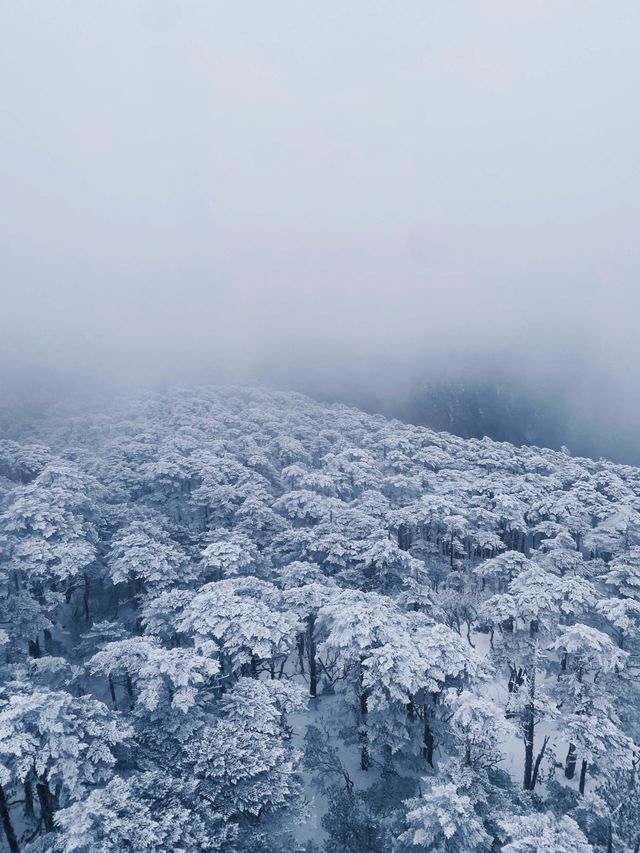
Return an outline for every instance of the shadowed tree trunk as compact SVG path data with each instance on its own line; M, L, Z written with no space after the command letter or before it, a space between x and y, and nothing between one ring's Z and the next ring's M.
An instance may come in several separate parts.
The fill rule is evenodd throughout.
M571 779L574 777L577 763L577 754L575 744L570 743L566 759L564 772L567 779Z
M110 694L112 701L112 703L115 710L117 707L117 702L113 680L111 675L109 672L108 678L108 682Z
M524 775L523 786L525 790L532 790L533 768L533 760L535 729L535 666L532 666L528 689L528 698L524 713L524 734L525 752Z
M545 736L542 747L539 752L537 756L535 761L531 783L531 790L535 789L538 778L540 766L546 750L547 745L549 741L549 736Z
M429 765L433 768L434 739L429 720L427 707L425 704L424 709L424 718L423 741L423 755Z
M9 847L10 853L20 853L20 850L15 832L12 824L8 805L4 789L0 785L0 820L2 824L5 836Z
M310 696L314 698L317 696L317 670L316 647L315 637L314 633L315 629L315 614L310 614L307 619L308 632L307 635L307 647L309 674Z
M24 782L23 786L25 799L25 814L28 820L33 817L34 811L33 786L31 778L27 777Z
M579 783L579 790L580 794L584 795L585 791L587 769L588 765L586 759L583 759L581 766L580 778Z
M125 674L125 684L130 706L130 709L132 709L135 703L133 689L131 678L129 673L127 671Z
M362 657L360 663L360 708L361 728L359 733L360 749L360 768L365 771L369 769L371 765L369 752L368 735L366 724L366 719L368 712L368 691L363 686L363 676Z
M89 598L90 592L90 584L88 575L85 572L83 575L84 585L83 596L84 614L86 623L89 624L90 620Z
M44 827L47 832L53 832L55 829L54 818L53 820L54 811L51 794L45 781L39 781L36 785L36 789L40 806Z
M53 652L53 641L51 631L45 628L43 631L43 637L46 654L51 655Z

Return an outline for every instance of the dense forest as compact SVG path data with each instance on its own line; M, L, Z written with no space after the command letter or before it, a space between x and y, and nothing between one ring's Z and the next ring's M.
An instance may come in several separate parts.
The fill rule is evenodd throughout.
M374 853L378 851L639 852L640 844L639 755L640 469L539 448L463 438L287 393L225 386L134 397L97 408L51 408L45 415L13 420L0 447L0 820L3 850L14 852L216 851L235 853Z

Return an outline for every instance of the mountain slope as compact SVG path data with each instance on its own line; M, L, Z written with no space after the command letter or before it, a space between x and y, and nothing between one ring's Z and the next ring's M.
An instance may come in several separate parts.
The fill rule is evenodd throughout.
M633 847L639 834L635 756L639 732L637 662L640 615L640 469L539 448L457 437L293 394L222 386L135 397L92 410L62 408L14 426L20 440L0 442L1 639L6 647L0 715L0 781L8 807L0 812L9 850L150 850L299 851L600 849Z

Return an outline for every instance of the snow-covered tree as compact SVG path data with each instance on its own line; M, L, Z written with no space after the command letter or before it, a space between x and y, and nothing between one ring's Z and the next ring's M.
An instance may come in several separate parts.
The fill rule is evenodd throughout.
M167 706L186 712L195 704L199 691L206 688L220 671L220 666L217 660L198 653L194 648L178 648L166 649L153 639L137 637L109 643L89 660L88 665L92 673L101 673L113 680L115 676L122 676L130 701L138 703L148 712L156 712Z
M428 777L423 780L424 789L420 796L407 802L406 822L409 828L399 837L402 850L442 851L446 853L461 851L491 851L492 838L486 829L482 811L483 803L476 798L476 791L468 773L456 773L453 778L440 781Z
M112 542L108 560L110 579L115 584L132 582L134 591L149 590L159 591L192 579L195 575L195 570L190 566L185 554L159 530L151 530L142 522L133 522L120 532Z
M251 667L253 671L266 666L272 674L282 668L295 643L295 639L302 627L293 613L277 609L282 595L274 585L249 576L237 584L233 579L205 584L187 605L178 622L178 630L192 637L197 648L205 655L212 655L219 651L223 674Z
M7 688L8 697L0 702L0 758L9 778L23 782L32 782L36 790L42 822L47 831L54 831L54 815L57 809L79 798L86 787L108 779L112 774L116 759L114 749L133 733L127 723L117 717L102 703L87 696L75 697L64 691L54 691L44 688L29 689L28 685L10 684Z
M501 849L506 853L593 853L593 848L575 821L566 815L559 819L550 814L529 814L516 816L502 821L502 827L509 840Z

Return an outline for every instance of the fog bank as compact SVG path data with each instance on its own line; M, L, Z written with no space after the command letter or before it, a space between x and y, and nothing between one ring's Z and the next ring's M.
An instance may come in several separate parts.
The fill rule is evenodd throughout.
M631 459L640 422L638 310L639 115L637 93L640 8L632 2L423 2L223 3L200 0L116 0L61 3L3 3L0 36L0 289L0 391L10 407L36 396L208 381L268 381L354 402L372 401L388 413L409 416L406 399L435 383L508 383L556 414L567 436L602 436L583 447Z

